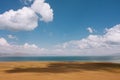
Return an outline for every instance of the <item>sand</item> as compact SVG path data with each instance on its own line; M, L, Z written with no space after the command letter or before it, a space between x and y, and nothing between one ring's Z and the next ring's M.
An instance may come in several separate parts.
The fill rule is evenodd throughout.
M120 64L114 63L104 63L82 62L0 62L0 80L120 80Z

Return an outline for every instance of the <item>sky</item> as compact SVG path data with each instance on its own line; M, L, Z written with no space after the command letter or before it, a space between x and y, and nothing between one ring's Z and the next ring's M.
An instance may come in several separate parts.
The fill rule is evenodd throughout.
M0 56L72 56L101 55L113 55L120 54L120 49L119 51L120 45L120 4L119 6L120 0L66 0L13 0L9 1L5 0L1 0L0 3Z

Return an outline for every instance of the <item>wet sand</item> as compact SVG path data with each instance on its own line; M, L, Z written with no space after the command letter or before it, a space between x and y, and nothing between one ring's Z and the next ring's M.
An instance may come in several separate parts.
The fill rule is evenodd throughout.
M120 64L116 63L108 63L98 62L100 63L92 62L0 62L0 80L120 80Z

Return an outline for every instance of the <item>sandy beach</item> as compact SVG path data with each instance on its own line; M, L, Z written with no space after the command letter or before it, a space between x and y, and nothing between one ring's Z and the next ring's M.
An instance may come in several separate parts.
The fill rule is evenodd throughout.
M114 63L104 63L82 62L0 62L0 80L120 80L120 64Z

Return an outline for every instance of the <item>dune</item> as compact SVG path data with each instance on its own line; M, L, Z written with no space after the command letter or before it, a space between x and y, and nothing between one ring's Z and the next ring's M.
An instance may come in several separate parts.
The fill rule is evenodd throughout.
M0 80L120 80L120 64L118 63L114 63L92 62L0 62Z

